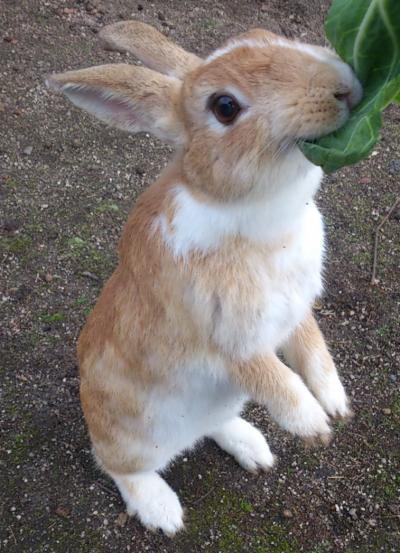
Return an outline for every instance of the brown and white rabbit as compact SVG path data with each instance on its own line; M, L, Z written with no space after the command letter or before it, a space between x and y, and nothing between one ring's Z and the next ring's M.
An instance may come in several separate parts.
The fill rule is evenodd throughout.
M151 69L123 64L106 65L50 76L48 85L106 123L134 133L144 130L176 146L176 155L164 173L140 197L125 227L119 246L120 263L105 287L79 338L78 352L81 374L81 400L96 459L117 484L130 514L136 514L145 526L172 535L183 527L183 511L176 494L159 475L172 459L207 435L251 472L272 467L274 458L262 433L239 416L246 402L251 399L263 404L281 428L306 439L326 441L330 433L328 416L347 416L351 412L334 364L311 310L314 301L322 289L321 272L324 244L322 220L313 200L323 173L303 156L297 145L298 139L319 137L340 127L361 97L361 87L350 68L327 49L287 40L264 30L254 30L235 38L204 60L179 48L153 28L133 20L108 26L100 33L111 48L131 52ZM278 352L282 351L291 369L278 358Z

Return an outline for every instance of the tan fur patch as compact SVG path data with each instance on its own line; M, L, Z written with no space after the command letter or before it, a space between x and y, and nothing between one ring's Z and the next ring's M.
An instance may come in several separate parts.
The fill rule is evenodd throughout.
M296 369L303 377L307 379L307 373L311 364L311 359L315 354L319 355L321 362L321 370L328 372L336 371L335 367L324 338L312 313L310 313L300 325L296 329L290 338L288 346L289 351L290 361Z

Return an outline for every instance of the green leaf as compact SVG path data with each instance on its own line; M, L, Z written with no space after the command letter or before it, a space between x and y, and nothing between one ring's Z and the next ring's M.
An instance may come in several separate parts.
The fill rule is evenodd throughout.
M304 141L300 147L307 158L315 164L322 166L326 172L331 172L345 165L352 164L368 156L378 139L382 121L381 112L389 104L395 101L400 102L400 0L334 0L328 14L325 27L327 37L342 59L353 67L364 89L363 100L352 113L347 123L341 128L333 133L312 142Z

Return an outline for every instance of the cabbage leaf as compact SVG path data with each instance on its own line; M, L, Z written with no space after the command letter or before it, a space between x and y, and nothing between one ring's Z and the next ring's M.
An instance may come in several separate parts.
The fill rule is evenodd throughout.
M400 0L334 0L329 11L325 24L326 37L342 59L352 67L363 86L364 92L362 101L352 112L346 124L337 131L314 141L302 141L300 147L308 159L329 173L343 166L352 164L367 157L378 140L382 122L381 111L393 101L400 102Z

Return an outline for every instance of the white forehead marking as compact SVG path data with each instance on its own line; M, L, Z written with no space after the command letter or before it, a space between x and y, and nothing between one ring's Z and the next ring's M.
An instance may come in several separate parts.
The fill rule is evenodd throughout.
M312 45L302 43L294 41L290 41L278 37L273 39L269 39L266 41L252 39L232 40L224 47L218 49L205 59L206 63L209 63L222 56L232 51L241 47L246 46L253 48L264 48L270 45L275 45L293 49L309 54L319 61L333 61L334 59L328 50L325 54L325 52L318 50Z
M253 47L258 48L266 47L266 43L264 42L252 39L243 39L241 40L233 40L228 43L227 46L218 49L206 58L205 62L207 63L211 62L220 57L238 48L245 46Z
M320 61L329 61L332 56L330 55L328 51L326 53L316 49L313 45L305 44L295 41L287 41L284 39L278 38L273 40L273 43L276 45L297 50L308 54Z

